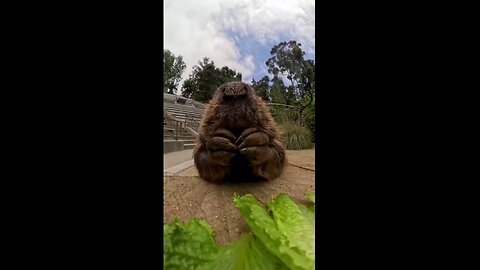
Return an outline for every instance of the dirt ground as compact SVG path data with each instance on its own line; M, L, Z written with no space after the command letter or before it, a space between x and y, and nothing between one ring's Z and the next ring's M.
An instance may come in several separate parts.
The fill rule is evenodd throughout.
M212 226L215 232L215 240L220 244L224 244L236 239L249 231L239 212L235 207L232 200L234 192L240 195L251 193L261 202L269 200L281 193L285 193L292 197L296 202L307 204L311 203L304 197L304 190L315 191L315 160L314 150L296 150L287 151L287 157L289 164L285 169L283 175L277 179L270 182L257 182L214 184L205 181L199 178L194 166L174 176L164 176L164 222L169 222L175 217L182 221L188 221L194 217L202 218Z

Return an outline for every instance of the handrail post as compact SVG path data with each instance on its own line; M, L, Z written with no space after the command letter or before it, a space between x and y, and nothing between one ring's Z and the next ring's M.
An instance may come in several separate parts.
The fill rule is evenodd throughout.
M178 121L175 121L176 125L175 126L175 137L174 137L176 142L177 140L178 142Z

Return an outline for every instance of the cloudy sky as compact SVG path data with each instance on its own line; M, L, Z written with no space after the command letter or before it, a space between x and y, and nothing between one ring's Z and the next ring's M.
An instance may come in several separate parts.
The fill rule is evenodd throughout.
M187 67L182 76L185 80L191 73L193 67L206 56L214 61L216 67L228 66L230 68L242 73L242 81L250 83L254 77L257 81L268 73L264 62L270 57L270 51L273 46L283 41L295 40L301 43L308 59L315 59L315 0L164 0L164 48L169 50L177 56L182 54Z

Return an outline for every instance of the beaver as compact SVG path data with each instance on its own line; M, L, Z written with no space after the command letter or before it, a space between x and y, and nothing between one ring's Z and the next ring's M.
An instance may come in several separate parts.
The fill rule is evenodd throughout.
M195 165L201 178L209 182L218 183L229 181L274 180L281 175L286 163L285 150L281 142L280 134L265 102L255 94L255 90L249 85L242 82L229 82L218 87L213 97L207 105L199 127L199 132L193 153Z

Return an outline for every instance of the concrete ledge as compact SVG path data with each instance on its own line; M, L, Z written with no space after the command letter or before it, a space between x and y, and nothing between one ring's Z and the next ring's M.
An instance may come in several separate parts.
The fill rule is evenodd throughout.
M167 153L179 151L183 151L184 149L184 142L182 141L165 141L163 142L164 150L164 154Z
M194 164L194 162L192 158L191 160L187 161L172 167L164 170L164 175L174 175L179 173L193 166Z

